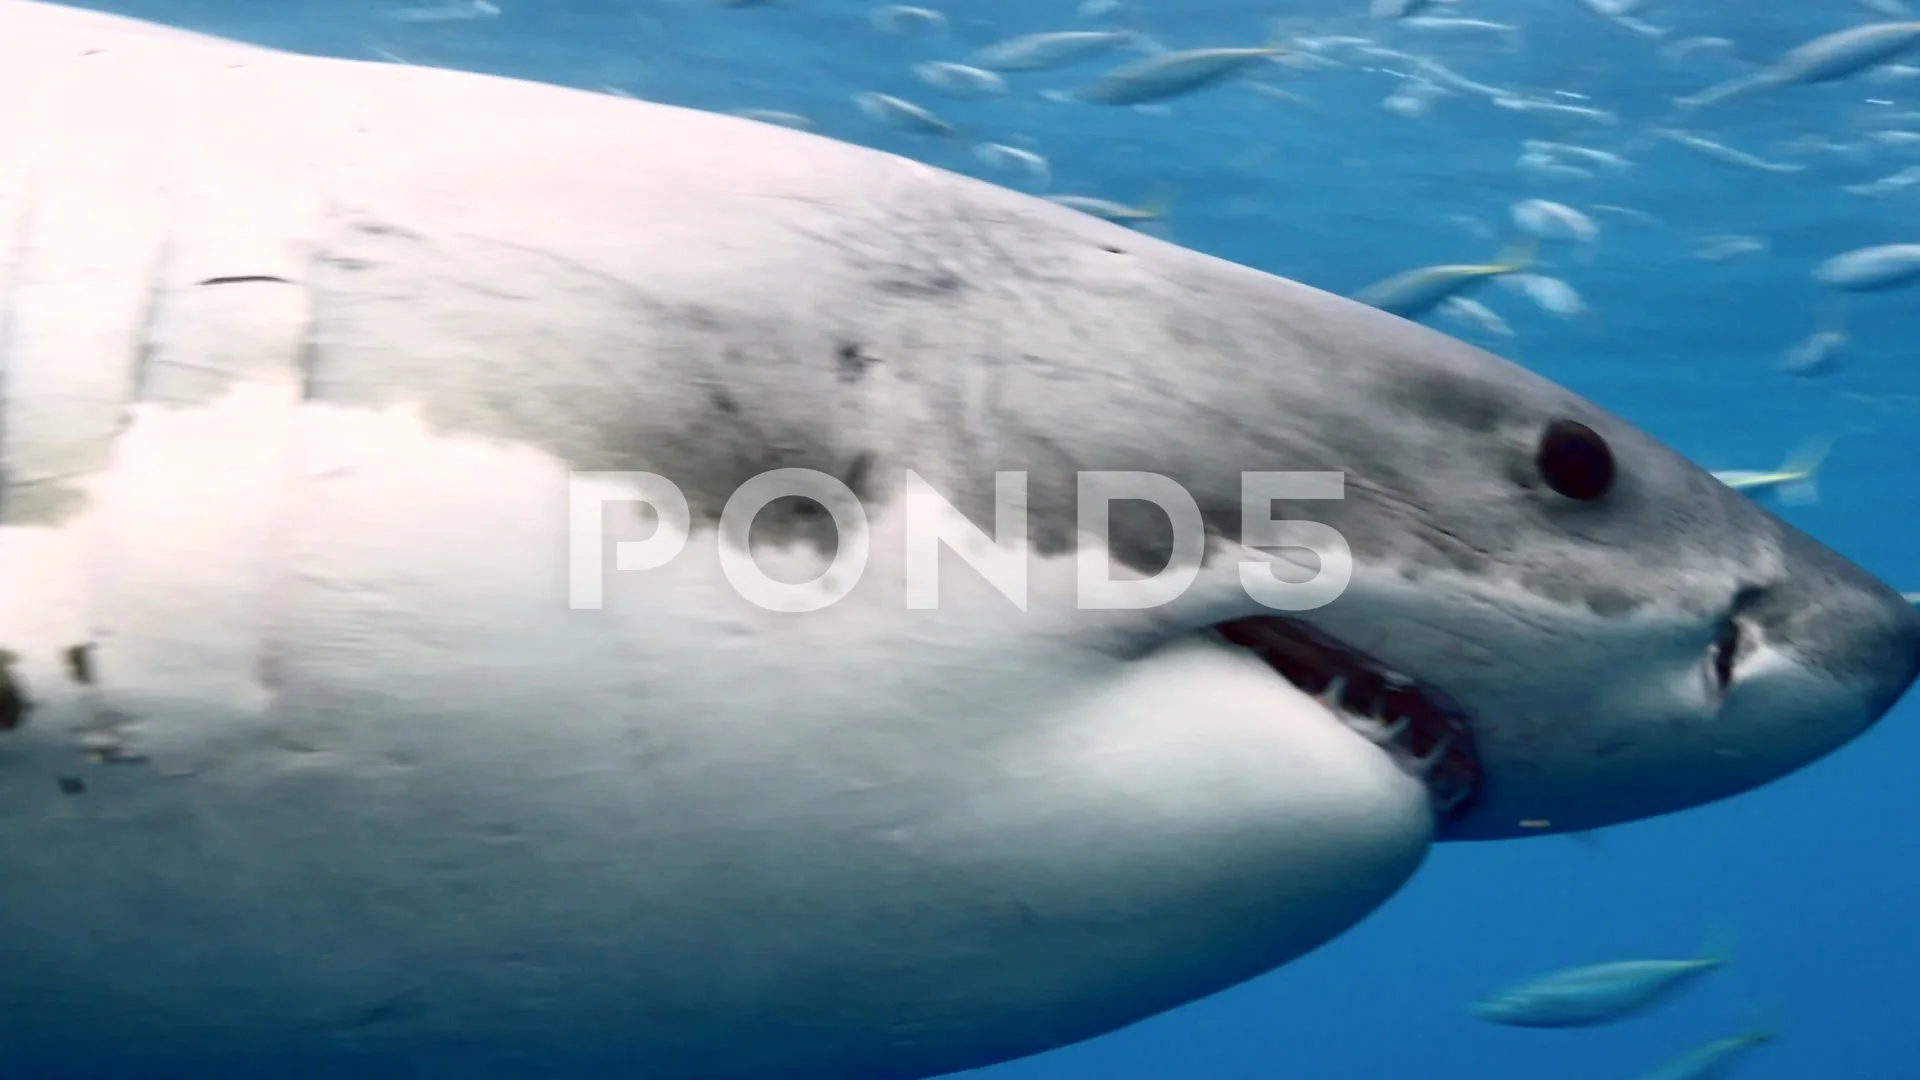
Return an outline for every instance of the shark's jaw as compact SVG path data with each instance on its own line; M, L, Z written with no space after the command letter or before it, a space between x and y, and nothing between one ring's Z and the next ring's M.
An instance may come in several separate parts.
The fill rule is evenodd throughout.
M1257 615L1220 624L1213 629L1224 640L1254 653L1290 684L1319 700L1335 718L1383 748L1407 771L1427 783L1437 817L1443 820L1464 812L1481 782L1482 773L1468 716L1444 692L1421 683L1295 619Z
M1920 616L1885 585L1783 532L1792 560L1692 573L1686 580L1699 595L1682 600L1652 596L1631 611L1605 612L1539 595L1500 575L1427 573L1419 578L1359 563L1351 588L1332 604L1307 613L1216 611L1203 631L1246 653L1325 710L1327 719L1370 739L1429 790L1439 840L1484 840L1588 830L1659 816L1740 794L1807 766L1851 741L1887 712L1920 670Z

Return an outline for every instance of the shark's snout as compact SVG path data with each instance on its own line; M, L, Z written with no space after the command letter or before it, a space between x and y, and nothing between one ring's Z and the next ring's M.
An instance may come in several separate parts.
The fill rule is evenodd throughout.
M1861 735L1894 707L1920 674L1920 611L1867 571L1777 519L1765 518L1751 535L1757 552L1742 573L1713 582L1707 575L1677 574L1665 609L1619 619L1587 618L1574 632L1587 654L1568 646L1514 655L1513 663L1466 671L1452 689L1472 719L1484 773L1477 797L1441 829L1447 838L1480 839L1602 827L1701 805L1760 787L1818 761ZM1551 672L1554 680L1536 684L1525 672ZM1689 587L1697 599L1692 605L1677 602Z
M1760 641L1798 669L1798 679L1809 684L1825 682L1850 698L1861 727L1875 722L1893 707L1920 674L1920 611L1881 581L1829 549L1791 529L1782 530L1788 570L1779 583L1754 597L1736 617L1749 622Z

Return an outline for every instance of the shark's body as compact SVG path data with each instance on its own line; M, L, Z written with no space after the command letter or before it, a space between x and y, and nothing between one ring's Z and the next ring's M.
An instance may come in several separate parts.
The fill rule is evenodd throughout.
M1914 676L1920 617L1894 593L1614 417L1496 358L1378 311L909 161L749 121L479 76L291 57L19 0L0 0L0 960L8 1068L23 1075L524 1076L622 1071L664 1080L894 1080L983 1065L1104 1032L1279 966L1353 925L1406 881L1433 840L1583 828L1678 809L1759 785L1839 746L1880 716ZM739 485L784 466L837 477L866 521L867 567L822 611L769 612L727 584L717 530ZM1249 597L1239 564L1286 565L1245 532L1243 472L1344 472L1344 498L1278 508L1337 528L1353 557L1352 581L1330 605L1278 614ZM686 497L688 544L665 566L621 571L600 545L601 606L570 607L570 473L657 473ZM1024 609L945 554L937 609L909 608L906 534L961 519L995 529L995 471L1025 472L1026 540L983 565L1028 568ZM1165 520L1121 502L1105 545L1078 530L1076 472L1150 471L1190 493L1209 533L1201 566L1169 540ZM835 537L816 505L787 499L760 515L752 536L766 572L790 582L819 574ZM1142 610L1076 608L1077 558L1149 574L1172 554L1196 579L1171 603ZM641 540L649 519L618 501L588 521ZM952 517L905 498L908 469L953 503ZM577 490L619 497L632 477L591 480Z

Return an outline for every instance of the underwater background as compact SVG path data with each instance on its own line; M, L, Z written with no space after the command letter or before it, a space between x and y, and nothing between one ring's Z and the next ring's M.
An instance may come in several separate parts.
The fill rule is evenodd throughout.
M718 111L775 110L805 118L815 130L1039 194L1165 201L1165 215L1141 227L1185 245L1343 294L1417 265L1488 262L1516 235L1511 205L1542 198L1580 209L1599 229L1594 241L1543 245L1536 271L1571 285L1580 303L1555 311L1495 281L1473 293L1512 330L1429 317L1433 325L1514 359L1625 417L1710 469L1772 469L1810 439L1835 437L1812 503L1777 507L1784 517L1905 591L1920 587L1920 288L1841 293L1815 281L1818 263L1855 247L1920 241L1920 188L1872 182L1919 165L1920 99L1920 70L1896 65L1834 84L1787 87L1682 115L1673 99L1747 72L1820 33L1901 16L1900 0L1456 0L1411 25L1371 16L1363 0L946 0L936 20L854 0L416 0L152 0L79 4L303 52L478 70ZM1920 1024L1911 1004L1920 981L1919 696L1912 696L1874 730L1804 772L1724 803L1584 836L1440 846L1410 886L1355 930L1280 972L1101 1039L983 1071L983 1080L1285 1077L1628 1080L1698 1043L1763 1027L1778 1035L1729 1070L1743 1079L1920 1077ZM1006 90L960 100L913 72L1020 33L1105 27L1136 31L1146 49L1283 44L1296 53L1237 80L1145 109L1069 101L1064 94L1142 51L1126 49L1058 70L1005 74ZM1593 961L1695 956L1715 934L1732 939L1732 961L1668 1004L1619 1023L1570 1031L1497 1027L1471 1017L1468 1002L1521 977ZM854 96L877 91L923 105L955 129L951 135L914 134L860 107ZM1822 330L1845 343L1814 370L1795 370L1794 348ZM1741 151L1746 163L1707 154L1656 132L1674 127ZM1529 139L1602 152L1592 157L1528 147Z

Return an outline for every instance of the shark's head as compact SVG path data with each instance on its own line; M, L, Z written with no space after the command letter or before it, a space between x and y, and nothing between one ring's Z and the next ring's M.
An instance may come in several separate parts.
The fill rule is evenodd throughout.
M1561 390L1505 368L1472 373L1480 358L1460 354L1458 368L1433 377L1488 405L1478 420L1497 418L1489 442L1448 456L1419 489L1370 494L1415 498L1435 511L1427 526L1403 537L1412 550L1363 563L1350 604L1331 604L1318 620L1331 634L1365 625L1369 650L1445 690L1470 719L1481 775L1478 791L1441 835L1469 839L1593 828L1698 805L1764 784L1823 756L1864 731L1891 707L1920 671L1920 615L1882 582L1641 433ZM1430 419L1472 419L1472 409L1447 409L1443 392ZM1405 434L1402 449L1422 453L1418 426Z
M1216 543L1202 582L1227 580L1241 561L1315 562L1245 542L1240 475L1253 470L1328 470L1345 474L1338 501L1275 500L1273 516L1331 524L1351 551L1352 580L1336 600L1308 611L1265 610L1237 589L1219 588L1173 606L1166 618L1183 630L1205 626L1264 657L1284 678L1332 703L1339 719L1371 734L1434 783L1445 838L1489 838L1597 828L1694 806L1759 786L1818 759L1861 733L1888 710L1920 670L1920 615L1890 588L1634 427L1562 387L1432 330L1332 296L1205 261L1169 255L1160 314L1170 346L1204 358L1167 380L1142 365L1126 369L1184 417L1130 435L1193 492ZM1150 512L1135 522L1116 513L1113 550L1149 573L1165 558L1163 519ZM1102 468L1153 468L1147 451L1129 451L1110 427L1106 443L1075 455ZM1147 338L1146 326L1127 326L1115 338Z
M1748 790L1816 760L1862 732L1888 710L1920 670L1920 614L1889 587L1633 427L1561 387L1423 327L1303 290L1285 289L1246 320L1269 327L1269 365L1249 380L1280 422L1256 440L1220 439L1252 467L1344 471L1341 501L1282 504L1276 515L1331 523L1351 547L1353 578L1340 598L1313 611L1267 613L1220 626L1228 638L1258 651L1294 683L1342 701L1343 713L1378 716L1405 757L1429 759L1443 802L1459 801L1440 828L1443 838L1487 838L1593 828L1685 808ZM1230 538L1237 528L1223 504L1209 519ZM1239 327L1215 340L1246 342Z

